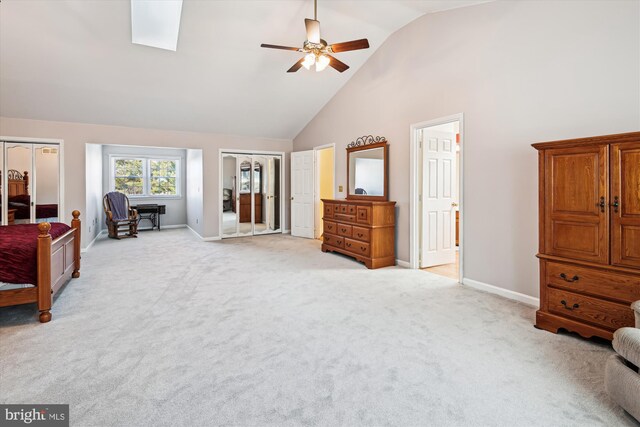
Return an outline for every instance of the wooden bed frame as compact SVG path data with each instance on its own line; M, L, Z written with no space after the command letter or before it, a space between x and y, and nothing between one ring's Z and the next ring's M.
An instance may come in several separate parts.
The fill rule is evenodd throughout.
M60 288L72 278L80 278L80 264L81 222L79 218L80 212L75 209L72 213L71 229L53 241L49 232L51 225L46 222L38 224L39 234L37 244L37 286L33 287L0 291L0 307L31 303L37 303L40 323L50 322L52 316L50 312L54 296Z

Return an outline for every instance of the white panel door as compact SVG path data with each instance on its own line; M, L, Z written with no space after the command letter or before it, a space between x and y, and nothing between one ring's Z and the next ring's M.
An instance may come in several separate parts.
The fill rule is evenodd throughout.
M422 240L420 267L422 268L451 263L455 263L456 254L455 237L455 209L457 197L456 147L455 134L446 132L424 129L422 141L423 160L422 167Z
M314 186L313 171L314 153L312 149L311 151L295 152L291 154L291 234L298 237L313 238L314 230Z

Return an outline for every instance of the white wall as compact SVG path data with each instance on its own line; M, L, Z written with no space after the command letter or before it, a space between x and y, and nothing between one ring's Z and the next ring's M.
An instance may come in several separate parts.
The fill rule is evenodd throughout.
M85 247L96 238L102 228L104 228L103 211L103 179L102 175L103 171L102 144L85 144L86 169L85 185L85 205L84 212L81 212L81 218L83 226L83 247ZM72 209L76 209L81 210L81 206Z
M537 261L537 153L529 144L540 141L640 130L640 1L602 1L499 1L427 15L414 21L391 36L294 140L294 151L306 150L322 143L336 142L337 187L346 183L345 146L356 137L369 134L386 136L390 143L390 199L397 201L397 257L409 261L409 129L411 124L464 112L464 235L465 275L469 278L532 296L538 296Z
M201 149L186 149L186 197L187 223L189 227L197 233L202 236L203 232L203 196L202 192L203 184L203 153Z
M85 145L89 143L111 145L127 145L153 147L166 147L203 149L203 237L217 237L219 225L218 217L221 211L218 207L219 177L218 171L219 149L261 150L291 152L292 140L286 140L222 135L216 134L149 129L76 123L47 121L0 117L0 135L23 137L63 139L65 146L64 160L65 166L65 207L68 219L72 210L80 209L84 218L86 203L86 154ZM89 243L87 222L82 222L83 248ZM287 179L284 196L289 199L289 180ZM287 154L285 176L289 176L289 158ZM286 207L286 228L288 228L289 203Z
M131 205L142 204L161 204L166 205L166 214L160 217L161 226L182 225L187 224L186 167L186 150L182 149L111 145L103 145L103 174L102 178L103 194L113 190L110 187L110 156L120 156L118 155L149 157L157 156L162 157L174 157L180 159L180 196L168 198L140 197L129 196ZM139 225L141 230L152 227L150 221L146 220L142 220ZM103 214L102 228L106 229L105 218Z

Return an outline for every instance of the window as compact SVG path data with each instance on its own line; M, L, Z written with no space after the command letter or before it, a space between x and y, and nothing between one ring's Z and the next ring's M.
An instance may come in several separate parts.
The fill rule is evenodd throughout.
M112 157L111 162L111 189L115 191L119 191L130 196L151 197L180 197L179 178L179 171L180 159L170 158L147 158L125 157Z

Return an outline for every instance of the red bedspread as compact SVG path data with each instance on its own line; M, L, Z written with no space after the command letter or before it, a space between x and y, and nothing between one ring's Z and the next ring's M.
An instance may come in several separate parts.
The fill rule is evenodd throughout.
M22 284L30 284L37 285L37 239L39 232L37 228L38 224L17 224L19 225L0 226L0 282ZM67 225L62 223L51 223L50 235L55 239L67 232L71 228Z

